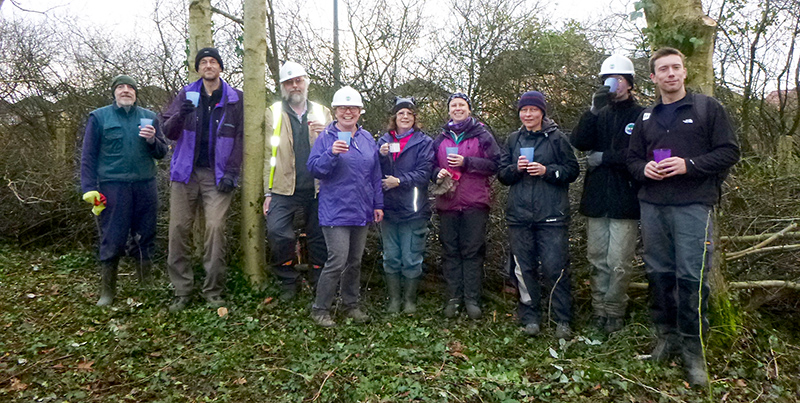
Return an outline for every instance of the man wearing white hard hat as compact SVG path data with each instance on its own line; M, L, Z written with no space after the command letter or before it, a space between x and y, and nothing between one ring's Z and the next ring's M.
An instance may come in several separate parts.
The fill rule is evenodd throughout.
M281 299L289 301L297 295L300 274L296 268L299 263L308 265L310 283L315 284L327 256L325 241L318 220L318 184L306 168L306 164L311 149L319 134L332 119L329 110L322 105L309 101L307 97L310 80L304 68L298 63L286 61L279 71L280 88L282 100L273 104L266 112L267 132L270 137L265 143L264 187L266 192L263 208L267 224L267 237L270 249L270 261L274 273L281 283ZM294 225L296 215L301 215L305 221L302 231L306 234L309 254L307 263L296 257L296 239Z
M635 73L632 61L623 55L612 55L602 63L599 75L602 84L593 96L591 108L585 112L571 136L571 142L578 150L587 151L587 168L579 212L587 218L587 256L591 266L591 278L593 317L593 325L600 330L610 334L623 328L628 299L627 293L638 234L639 204L637 196L639 184L628 171L626 163L630 136L633 131L635 121L644 108L638 103L632 94Z

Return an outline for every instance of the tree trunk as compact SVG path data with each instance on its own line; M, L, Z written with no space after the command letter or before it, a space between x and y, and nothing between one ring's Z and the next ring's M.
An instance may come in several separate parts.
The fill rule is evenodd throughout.
M266 98L265 75L267 47L266 34L266 2L257 0L244 0L244 39L243 43L244 53L243 63L244 83L244 157L242 174L242 222L241 243L244 253L244 270L253 285L262 286L264 282L263 268L265 267L264 242L265 237L263 213L262 212L264 143L266 127L265 112L267 105Z
M189 4L189 53L187 61L188 65L188 82L195 81L200 78L194 68L194 61L198 51L203 48L213 46L212 27L212 8L209 0L191 0Z
M686 87L690 90L712 96L714 91L713 55L717 24L714 20L703 13L701 0L646 0L644 7L648 27L647 33L652 50L667 46L679 49L686 57L685 65L687 69ZM711 290L710 303L714 308L712 312L712 320L722 330L718 333L727 336L720 339L724 342L735 336L737 331L738 313L730 303L728 286L723 274L724 257L720 247L713 248L712 265L707 274ZM714 245L721 245L719 230L714 230L712 241ZM718 223L724 212L717 208L714 215L714 222Z
M686 83L687 87L697 92L713 96L714 86L713 55L717 24L714 20L703 13L701 0L650 0L644 2L644 9L648 27L647 31L648 39L653 50L667 46L677 48L686 55L686 66L688 73Z

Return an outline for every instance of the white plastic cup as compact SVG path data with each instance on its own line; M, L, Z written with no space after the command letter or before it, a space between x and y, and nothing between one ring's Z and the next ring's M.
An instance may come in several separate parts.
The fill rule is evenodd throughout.
M613 77L609 77L604 81L604 85L610 87L609 92L611 92L612 93L617 91L618 85L619 84L617 79Z
M145 118L141 118L140 121L140 127L143 127L154 124L153 123L153 119Z
M446 151L447 155L453 154L458 155L459 153L458 147L446 147Z

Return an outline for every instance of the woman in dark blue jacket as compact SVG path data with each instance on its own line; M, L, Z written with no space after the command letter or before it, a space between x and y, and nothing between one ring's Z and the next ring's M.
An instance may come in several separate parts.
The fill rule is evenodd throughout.
M389 122L388 131L378 141L382 174L382 186L384 193L384 221L380 224L383 244L383 263L390 300L387 310L390 313L399 313L401 303L401 277L404 283L403 304L403 313L412 313L416 311L416 296L418 284L422 274L422 265L428 230L428 224L431 214L427 192L434 156L432 139L420 130L416 122L416 106L413 98L396 98Z

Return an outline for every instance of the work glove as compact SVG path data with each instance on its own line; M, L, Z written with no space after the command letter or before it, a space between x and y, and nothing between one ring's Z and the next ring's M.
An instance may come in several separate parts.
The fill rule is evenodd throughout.
M97 217L106 207L107 200L105 196L101 193L95 190L84 193L82 197L85 201L93 205L92 211Z
M184 118L195 111L196 108L192 102L192 101L187 99L181 104L180 113L179 111L180 116Z
M591 113L597 115L602 108L608 105L610 96L610 87L604 85L599 88L593 95L592 100Z
M596 167L601 165L603 156L603 152L592 151L587 154L587 163L588 167L590 170L596 168Z
M222 193L229 193L235 188L234 181L230 178L226 176L221 179L217 185L217 190Z

